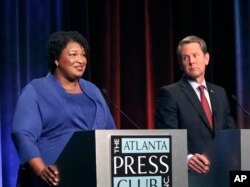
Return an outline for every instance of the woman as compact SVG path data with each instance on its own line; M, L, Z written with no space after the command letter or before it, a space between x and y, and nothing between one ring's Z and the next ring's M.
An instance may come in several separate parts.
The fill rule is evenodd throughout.
M81 78L86 68L87 60L88 44L84 37L79 33L75 31L65 31L52 33L48 43L48 55L50 60L49 67L51 71L46 77L33 80L24 88L17 104L12 126L12 137L18 153L22 167L20 167L18 181L18 185L23 186L36 186L40 182L55 186L59 184L59 172L57 168L54 164L67 143L74 132L79 131L99 129L115 129L115 125L112 116L100 91L94 84Z

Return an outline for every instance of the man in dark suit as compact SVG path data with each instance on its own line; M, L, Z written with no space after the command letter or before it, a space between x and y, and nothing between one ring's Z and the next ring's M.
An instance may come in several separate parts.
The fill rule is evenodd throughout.
M236 128L235 122L230 114L230 108L225 90L221 87L207 82L205 80L205 73L206 67L209 63L209 59L210 57L204 40L196 36L189 36L181 40L177 48L177 55L180 66L184 74L180 81L176 83L167 86L163 86L160 90L157 100L156 112L155 116L156 122L156 128L161 129L187 129L188 151L188 168L200 174L209 172L210 163L207 157L203 153L208 144L216 135L221 129L227 129ZM204 99L207 104L204 110L202 103ZM203 97L201 94L200 87L202 87L204 91Z

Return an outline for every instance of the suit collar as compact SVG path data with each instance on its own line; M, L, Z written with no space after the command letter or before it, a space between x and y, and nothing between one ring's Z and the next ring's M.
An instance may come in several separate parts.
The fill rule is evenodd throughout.
M185 76L183 76L180 80L179 82L181 89L184 93L190 102L194 107L201 117L202 119L205 123L208 128L212 131L212 129L210 127L209 123L205 114L203 111L203 109L199 99L196 94L193 88L190 84ZM214 91L211 87L211 84L207 83L206 83L210 98L212 107L214 113L214 109L213 104L215 101L214 95Z

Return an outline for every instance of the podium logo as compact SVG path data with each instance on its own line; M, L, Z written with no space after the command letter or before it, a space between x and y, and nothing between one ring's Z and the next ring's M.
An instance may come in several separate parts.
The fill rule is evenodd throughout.
M250 171L230 171L230 187L249 187L250 185Z
M172 187L172 165L171 142L171 136L111 136L111 144L112 182L112 187Z

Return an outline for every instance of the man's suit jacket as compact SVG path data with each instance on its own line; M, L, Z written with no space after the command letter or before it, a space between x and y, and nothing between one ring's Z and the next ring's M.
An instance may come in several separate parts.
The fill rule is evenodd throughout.
M236 127L234 120L230 114L230 108L227 96L225 90L221 87L210 83L206 83L210 98L212 108L213 118L213 122L214 128L212 129L210 128L209 123L204 112L200 101L197 95L192 87L185 77L184 75L179 82L167 86L163 86L160 90L157 100L155 117L156 121L156 128L161 129L187 129L188 151L189 154L199 153L203 153L208 144L216 135L220 130L225 129L231 129Z

